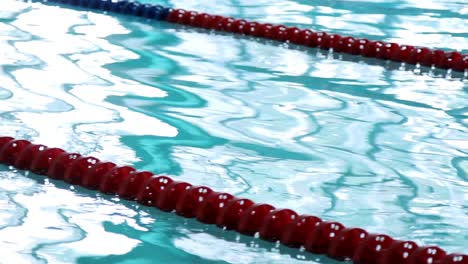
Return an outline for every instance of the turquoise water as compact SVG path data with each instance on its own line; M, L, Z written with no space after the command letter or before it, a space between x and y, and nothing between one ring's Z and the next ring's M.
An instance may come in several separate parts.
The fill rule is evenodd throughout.
M437 244L451 252L467 253L468 235L468 84L465 77L450 75L445 72L403 68L397 65L303 49L221 34L216 35L185 27L57 7L1 0L0 8L0 134L23 138L151 171L170 174L177 178L241 196L333 220L425 244ZM0 263L84 263L310 263L337 263L326 258L265 242L121 200L14 170L3 166L0 171ZM181 1L157 2L166 5L257 20L306 26L313 29L411 44L468 51L468 9L462 0L458 1L308 1L222 0L214 4L208 1Z

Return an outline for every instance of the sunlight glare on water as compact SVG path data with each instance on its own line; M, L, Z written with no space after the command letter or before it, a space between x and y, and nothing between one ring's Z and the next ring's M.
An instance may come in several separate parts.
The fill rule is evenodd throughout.
M2 0L0 6L0 136L13 136L145 170L172 175L176 178L240 196L332 220L424 244L436 244L451 252L468 253L468 138L467 133L468 85L465 77L436 70L421 70L389 63L241 37L207 32L187 27L36 3ZM244 236L112 197L42 177L0 166L0 263L97 263L339 263L329 259ZM294 25L359 37L468 52L468 9L462 0L418 1L414 0L376 1L251 1L174 1L147 2L267 22Z

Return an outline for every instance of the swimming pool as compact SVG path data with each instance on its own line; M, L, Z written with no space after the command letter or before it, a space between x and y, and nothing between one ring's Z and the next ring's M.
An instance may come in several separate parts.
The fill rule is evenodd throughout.
M204 184L218 190L307 213L426 244L436 244L451 252L466 253L467 235L467 198L466 80L446 77L439 71L398 70L391 64L333 58L324 51L289 48L273 43L204 32L200 30L163 23L152 23L123 16L111 16L74 9L2 0L1 7L2 46L1 125L2 133L125 164L134 164L138 169L170 174L195 184ZM221 262L298 262L335 263L328 259L229 232L89 191L3 167L0 175L1 201L0 254L13 263L80 263ZM306 26L339 33L420 45L454 49L467 48L466 9L461 2L434 1L431 5L410 1L383 3L340 1L320 1L313 5L298 1L284 1L280 3L254 2L185 3L174 1L161 4L271 22Z

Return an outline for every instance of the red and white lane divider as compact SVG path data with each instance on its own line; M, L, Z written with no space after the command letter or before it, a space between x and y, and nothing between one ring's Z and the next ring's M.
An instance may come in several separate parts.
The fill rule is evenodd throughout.
M69 153L59 148L51 148L24 140L17 140L11 137L0 137L0 163L12 166L51 178L105 193L110 195L114 195L165 211L173 211L182 217L195 218L204 224L214 224L247 235L259 234L260 238L269 241L279 241L288 247L304 247L307 251L317 254L325 254L337 260L351 260L357 264L468 264L468 256L461 254L448 254L442 249L436 246L418 246L415 242L398 240L384 234L371 234L360 228L347 228L343 224L332 221L324 221L316 216L301 215L289 209L278 209L268 204L257 204L248 199L239 198L227 193L219 193L205 186L194 186L186 182L176 181L166 176L158 176L146 171L139 171L129 166L120 167L111 162L101 161L94 157L84 157L77 153Z

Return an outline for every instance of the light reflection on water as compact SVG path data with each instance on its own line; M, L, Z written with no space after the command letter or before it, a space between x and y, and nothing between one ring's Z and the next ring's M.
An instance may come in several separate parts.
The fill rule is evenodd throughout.
M0 2L0 134L25 138L123 164L134 164L140 169L172 174L178 178L242 196L334 220L426 244L438 244L450 251L466 252L468 210L466 206L468 199L468 146L466 122L467 82L456 77L449 79L440 71L416 73L411 70L397 70L398 66L353 57L340 59L341 55L220 34L216 35L183 27L36 4L27 4L8 0ZM153 260L181 263L193 262L284 263L300 262L333 263L329 260L218 229L81 189L71 189L68 185L3 168L0 172L0 255L13 263L103 263L149 263ZM451 49L468 47L466 8L458 1L433 1L429 4L415 1L320 1L312 5L305 1L222 1L213 6L207 2L171 1L174 6L278 23L296 24L339 33Z

